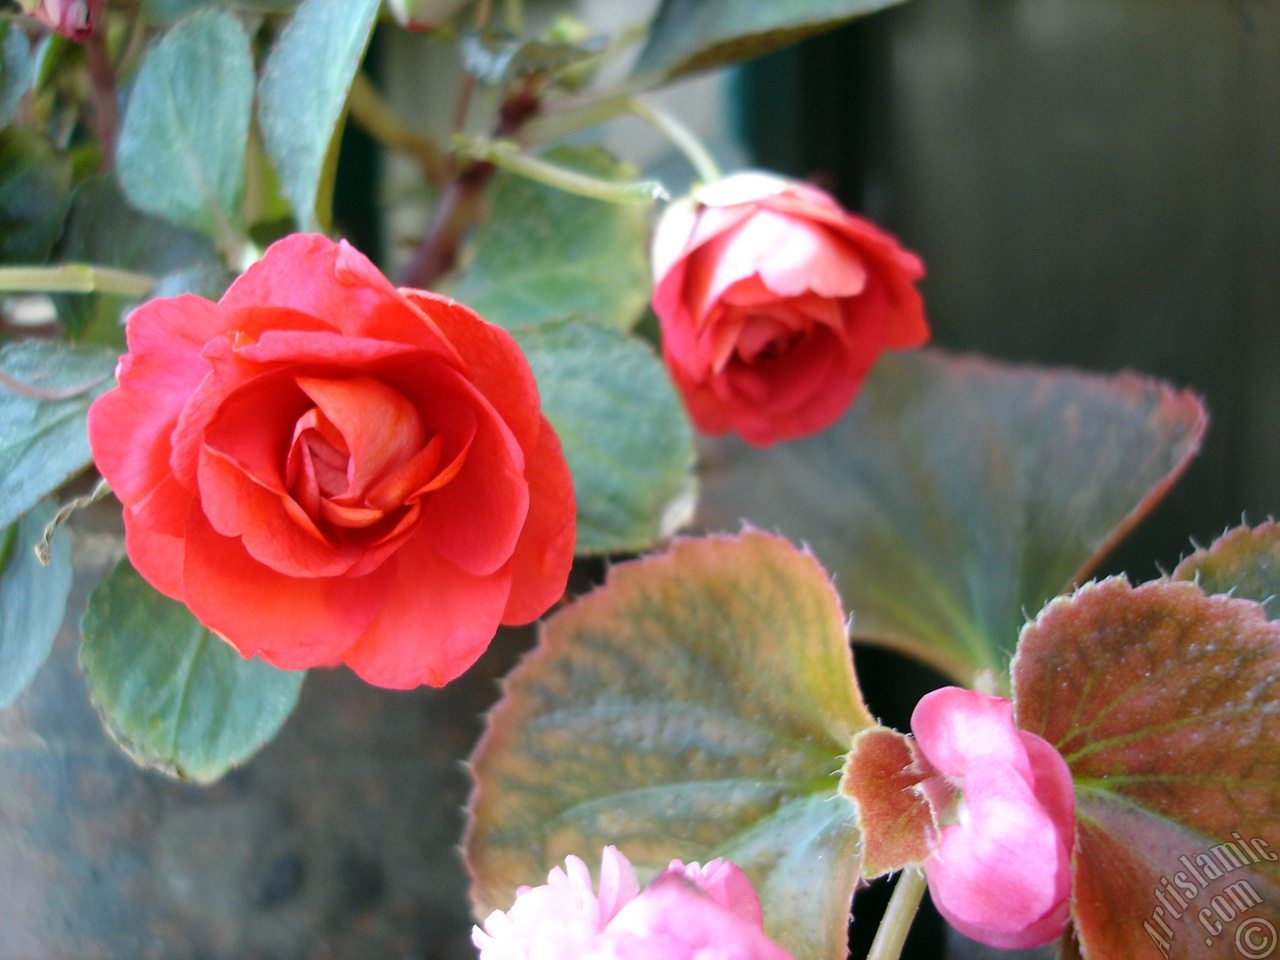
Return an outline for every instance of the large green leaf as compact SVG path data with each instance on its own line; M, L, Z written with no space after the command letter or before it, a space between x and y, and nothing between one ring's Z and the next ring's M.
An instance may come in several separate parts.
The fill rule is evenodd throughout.
M137 75L122 126L117 153L118 176L132 204L173 223L201 231L229 250L242 232L241 204L245 179L245 160L253 100L254 68L248 37L236 17L216 7L199 10L173 28L149 51Z
M217 0L142 0L142 9L151 20L166 25L171 25L201 8L212 4Z
M634 69L637 75L662 79L753 58L831 29L854 18L896 5L903 0L718 0L663 0L652 22L649 39Z
M0 383L0 530L8 526L45 496L91 463L86 427L86 414L91 401L111 387L116 358L113 353L86 347L73 347L47 341L20 341L0 347L0 372L13 380L60 399L42 399L17 393Z
M129 204L112 178L105 176L86 181L75 191L65 229L57 250L58 260L114 267L160 278L195 267L218 264L216 250L206 237L139 212ZM67 330L73 336L80 336L97 320L113 327L127 299L116 295L62 295L55 298L59 316Z
M845 603L856 613L855 638L898 647L968 684L979 668L1003 669L1026 613L1085 577L1102 555L1158 501L1196 450L1207 421L1197 397L1131 374L1107 377L1006 365L931 351L882 356L850 412L832 430L761 452L730 440L711 447L704 482L705 523L713 527L735 527L743 518L809 544L836 575Z
M1095 960L1162 955L1181 958L1264 957L1257 944L1280 923L1280 637L1280 623L1269 621L1258 602L1205 594L1190 582L1154 582L1135 588L1118 578L1084 586L1071 597L1054 600L1023 632L1012 668L1016 717L1019 727L1044 737L1064 755L1075 781L1077 834L1074 857L1073 914L1083 956Z
M475 881L472 895L478 916L510 906L519 885L541 883L549 868L571 853L595 863L604 844L616 845L646 874L677 857L687 861L727 856L747 872L762 897L766 930L799 960L845 960L849 902L859 873L853 807L836 795L840 759L856 732L873 724L856 686L839 598L816 561L777 537L748 531L740 536L676 541L669 553L612 567L605 586L552 617L544 626L538 648L504 681L504 694L471 761L475 782L463 851Z
M646 345L619 332L582 321L565 321L514 331L537 379L544 412L557 431L574 479L577 506L577 553L635 552L674 532L690 518L696 498L692 434L686 416L659 360Z
M490 215L478 232L476 260L453 294L491 322L513 329L575 315L627 330L640 318L649 298L650 280L646 254L649 212L644 204L613 204L576 195L509 173L497 174ZM614 160L600 148L557 147L546 159L596 177L622 182L635 179L635 170Z
M1263 604L1272 619L1280 619L1280 523L1268 521L1254 528L1241 526L1226 532L1207 549L1198 550L1183 560L1171 575L1173 580L1193 580L1208 594L1227 594L1257 601Z
M247 660L198 622L182 604L156 593L124 559L92 593L82 625L84 638L80 658L91 697L109 733L136 762L180 778L208 784L247 759L275 735L296 704L305 671L283 671L257 660Z
M29 683L48 656L63 620L72 582L70 538L61 526L53 535L48 567L37 562L35 547L56 509L48 502L39 505L6 530L0 530L0 707L8 706Z
M25 31L16 27L12 21L0 21L0 127L6 126L12 118L22 98L31 87L35 72L35 59L32 52L30 40Z
M30 264L45 263L62 229L71 194L72 166L67 158L56 153L44 139L30 131L14 128L0 131L0 262Z
M365 51L380 4L379 0L303 0L280 35L267 60L258 89L258 114L264 145L280 174L282 187L291 204L300 230L311 231L328 228L332 189L332 170L326 178L326 165L344 112L349 89Z

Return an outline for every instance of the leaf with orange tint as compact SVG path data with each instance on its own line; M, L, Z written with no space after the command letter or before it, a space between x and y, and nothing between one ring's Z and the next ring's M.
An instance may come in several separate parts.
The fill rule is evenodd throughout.
M972 685L981 668L1002 672L1027 614L1082 580L1111 547L1160 500L1198 447L1207 419L1197 396L1130 373L1108 376L1012 365L931 350L881 356L848 414L832 428L802 440L758 451L735 440L718 441L705 450L700 524L710 529L731 529L744 520L809 545L835 577L846 606L855 613L855 640L887 645L931 664L963 685Z
M1199 584L1206 593L1215 594L1229 593L1233 596L1255 600L1263 604L1272 619L1280 618L1280 603L1274 602L1280 591L1280 523L1269 521L1255 527L1241 526L1226 532L1207 549L1198 550L1180 563L1171 576L1173 580L1191 580Z
M937 842L937 828L928 801L918 787L926 777L937 774L911 738L890 729L879 727L862 731L855 738L843 771L839 792L856 803L858 827L863 837L862 872L869 880L910 865L920 865L932 852Z
M1166 956L1214 960L1258 949L1258 935L1280 927L1280 624L1269 621L1259 603L1207 594L1189 582L1154 582L1135 588L1119 577L1091 585L1049 604L1023 632L1012 668L1017 725L1050 741L1066 758L1076 785L1077 815L1073 916L1085 960Z
M799 960L845 960L850 899L859 874L854 808L836 792L842 757L856 733L874 724L857 689L840 601L817 560L779 538L750 530L738 536L675 541L668 553L612 567L603 587L553 616L544 626L539 645L510 675L471 763L475 783L464 845L477 915L511 907L517 886L542 883L549 869L571 853L595 864L605 843L617 845L643 875L655 873L675 857L687 861L726 857L747 871L763 902L766 931Z

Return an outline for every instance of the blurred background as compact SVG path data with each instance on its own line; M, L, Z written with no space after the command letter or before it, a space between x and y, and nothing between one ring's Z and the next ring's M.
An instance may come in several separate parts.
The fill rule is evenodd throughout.
M1213 418L1206 446L1181 483L1108 566L1145 580L1242 517L1256 522L1280 509L1280 5L1270 0L916 0L727 74L694 78L657 98L705 137L728 169L745 163L815 180L895 233L926 261L925 297L938 345L1014 361L1111 371L1132 368L1202 392ZM14 709L0 713L0 745L39 748L0 750L1 814L36 826L17 839L19 856L0 857L0 960L62 957L215 960L459 960L472 956L463 872L455 854L467 781L462 763L481 727L477 714L496 698L496 680L531 641L530 632L505 632L476 667L446 690L374 691L344 671L317 671L307 680L298 712L254 761L209 790L185 786L137 769L109 743L82 692L72 628L61 637L51 664ZM338 226L392 273L422 229L430 202L410 162L382 155L352 126L343 143L337 194ZM447 122L448 99L426 95L452 86L458 69L445 46L383 24L373 39L367 69L400 113L427 129ZM912 702L937 680L886 653L858 651L872 712L904 730ZM678 188L690 173L636 121L627 119L607 131L611 148ZM587 23L604 26L643 20L655 0L580 0ZM935 918L922 921L907 956L940 957L943 932ZM858 898L854 957L864 954L877 911L875 893ZM114 531L104 528L102 556L82 550L82 563L107 565ZM529 0L530 19L549 14L551 5ZM890 685L898 697L882 702L876 692ZM953 943L951 956L979 956Z

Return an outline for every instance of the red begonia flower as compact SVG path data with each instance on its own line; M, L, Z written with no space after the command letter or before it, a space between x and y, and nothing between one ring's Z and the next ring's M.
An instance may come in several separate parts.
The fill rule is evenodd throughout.
M158 590L187 604L198 619L240 650L288 670L345 662L372 684L396 688L443 684L465 670L487 646L499 624L522 624L539 617L563 592L574 548L575 510L571 480L555 433L540 413L538 392L526 358L509 335L448 298L416 290L397 290L356 249L315 235L295 235L278 242L215 303L193 296L153 300L127 319L128 352L118 365L119 386L94 402L88 416L94 460L124 506L127 551L134 566Z
M712 436L733 430L750 444L762 446L803 436L831 425L849 405L881 350L917 347L929 338L921 298L913 283L923 276L922 262L873 224L844 210L831 196L813 186L748 171L695 190L692 196L670 205L660 220L653 243L654 309L661 322L664 358L696 426Z

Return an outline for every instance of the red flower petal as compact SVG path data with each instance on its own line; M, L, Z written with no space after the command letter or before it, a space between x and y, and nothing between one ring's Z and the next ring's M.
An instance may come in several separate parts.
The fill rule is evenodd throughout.
M332 321L344 335L449 350L448 344L431 322L415 311L368 259L344 241L335 244L322 235L294 234L272 244L260 259L232 284L220 302L225 307L283 306Z
M297 383L344 438L349 455L347 474L348 493L337 500L344 505L357 505L371 486L394 472L415 456L426 445L427 435L422 418L411 402L396 390L372 378L362 376L343 379L326 379L311 377L297 377Z
M193 295L150 301L131 313L126 328L129 350L118 368L120 386L95 400L88 413L89 439L97 466L123 504L138 503L170 474L170 437L186 401L210 370L200 353L206 341L226 331L227 315L215 304Z
M173 599L183 600L182 577L184 544L182 538L155 531L144 524L135 521L130 508L126 506L123 512L125 524L125 546L130 562L138 573L157 590Z
M556 433L543 418L538 444L525 465L530 494L528 515L511 558L512 584L502 622L508 625L524 624L536 619L563 595L571 565L575 542L576 504L571 476Z
M288 670L335 662L366 630L386 601L395 579L394 571L380 569L367 577L297 578L284 575L252 558L239 539L224 537L216 532L198 508L193 508L188 522L183 559L183 599L198 620L230 641L246 658L260 653L266 661Z
M462 421L461 411L442 418L447 409L442 398L472 411L476 431L460 470L452 481L431 493L424 503L422 527L440 555L473 575L483 576L494 572L509 560L528 514L529 492L525 474L525 456L513 434L485 397L462 375L441 366L434 376L410 385L397 377L394 384L413 398L415 390L423 391L417 405L428 418L428 429L447 430L446 420ZM453 451L446 438L445 461L452 460Z
M297 578L335 577L346 574L366 552L359 547L318 538L293 516L286 505L290 495L269 490L253 480L235 465L211 449L205 448L200 458L199 475L201 506L210 526L223 537L240 538L244 548L255 560L279 574Z
M512 578L509 566L487 576L471 576L440 556L427 537L420 534L407 541L386 569L396 568L396 578L384 604L359 641L344 653L342 660L371 684L394 689L407 689L422 684L440 686L464 672L487 647L498 627Z
M468 378L480 393L488 399L527 454L537 445L540 430L539 399L537 386L527 360L520 348L508 332L483 320L473 311L461 304L434 293L403 288L400 292L412 303L432 318L466 364Z

